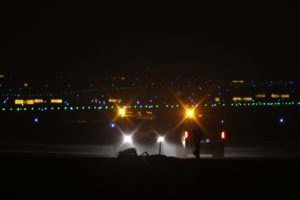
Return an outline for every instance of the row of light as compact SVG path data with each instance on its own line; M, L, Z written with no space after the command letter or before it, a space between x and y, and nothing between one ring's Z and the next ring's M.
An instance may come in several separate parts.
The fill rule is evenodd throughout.
M49 111L58 110L68 110L72 111L77 110L102 110L115 109L115 106L107 106L101 107L103 106L98 107L94 106L95 107L89 106L83 106L79 107L79 106L74 107L70 106L72 107L40 107L36 108L32 107L29 108L27 107L7 108L3 107L0 109L2 111L46 111L51 110ZM289 106L300 105L300 102L297 103L293 102L281 102L283 103L277 102L260 102L256 103L231 103L231 107L252 106ZM135 109L142 108L146 108L150 109L155 108L159 108L159 105L153 106L145 106L139 105L141 106L128 106L128 108L137 108ZM208 107L224 107L227 105L223 103L219 103L221 104L206 104L203 106ZM174 106L174 105L169 106L169 105L164 106L167 108L179 108L179 105Z
M249 106L287 106L300 105L300 102L297 103L292 101L293 102L260 102L244 103L231 103L230 106L232 107ZM224 107L227 105L224 103L215 103L213 104L206 104L203 106L208 107Z

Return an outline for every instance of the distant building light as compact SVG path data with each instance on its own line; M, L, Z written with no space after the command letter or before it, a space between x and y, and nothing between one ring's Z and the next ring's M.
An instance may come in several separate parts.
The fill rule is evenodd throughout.
M231 82L236 84L237 83L242 84L246 82L243 80L234 80Z
M259 98L266 98L266 95L264 94L257 94L256 97Z
M24 103L28 105L34 105L34 103L35 103L33 99L29 99L24 102Z
M16 99L15 101L15 105L23 105L24 104L24 100L20 99Z
M253 101L253 98L251 97L245 97L244 96L243 101Z
M220 97L216 97L215 100L215 102L220 102Z
M282 95L276 94L271 94L271 98L280 98L281 96Z
M28 87L30 85L28 83L24 83L24 87Z
M119 103L123 100L120 99L109 99L109 103Z
M233 97L233 101L241 101L243 99L240 97Z
M281 98L290 98L290 95L288 94L283 94L282 93Z
M0 75L0 78L5 78L5 75Z
M51 103L56 104L61 104L63 102L62 99L51 99Z

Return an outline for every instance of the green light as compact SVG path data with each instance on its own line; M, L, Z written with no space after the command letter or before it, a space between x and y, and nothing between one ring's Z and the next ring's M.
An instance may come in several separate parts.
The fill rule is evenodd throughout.
M140 104L140 108L143 108L142 104L141 106Z
M82 106L82 110L86 109L84 108L86 107Z
M88 107L89 111L91 108L89 105Z
M57 110L60 110L60 107L57 107Z
M80 107L76 107L76 110L80 109L78 108Z
M10 111L13 111L13 108L10 108Z
M2 111L5 111L7 109L3 108L2 107Z
M54 107L51 107L51 110L54 110Z
M207 104L203 105L206 107L209 105Z
M35 108L31 108L32 112L34 109Z

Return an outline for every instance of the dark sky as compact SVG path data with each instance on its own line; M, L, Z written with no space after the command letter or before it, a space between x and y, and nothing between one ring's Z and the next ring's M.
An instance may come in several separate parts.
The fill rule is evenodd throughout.
M177 76L184 74L196 75L202 78L267 78L298 79L296 71L299 65L299 24L297 12L300 8L287 1L276 3L255 4L250 1L238 4L228 1L223 3L215 2L208 4L202 3L185 5L179 4L119 4L115 2L108 4L88 5L76 4L31 4L27 2L22 4L7 4L1 6L1 47L0 73L13 74L25 74L31 77L41 76L46 78L54 75L91 76L95 77L126 72L149 72L162 75L170 73Z

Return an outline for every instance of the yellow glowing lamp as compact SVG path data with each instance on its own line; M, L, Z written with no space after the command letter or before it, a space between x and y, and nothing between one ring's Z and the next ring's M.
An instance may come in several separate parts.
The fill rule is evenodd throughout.
M51 99L51 103L55 104L59 104L63 103L63 100L61 99Z
M119 112L118 110L119 114L119 116L124 117L126 116L126 109L124 108L119 108Z
M186 112L186 117L190 119L194 118L195 113L193 109L187 109Z
M23 105L24 104L24 100L22 99L15 99L15 105Z
M34 105L34 103L35 103L33 99L28 99L27 101L26 99L26 104L29 105ZM24 103L25 103L25 102L24 101Z

